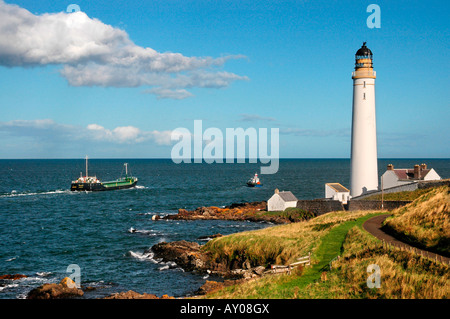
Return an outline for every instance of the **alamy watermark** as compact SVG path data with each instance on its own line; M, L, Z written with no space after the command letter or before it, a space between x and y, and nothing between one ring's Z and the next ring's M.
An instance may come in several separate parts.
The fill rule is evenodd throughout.
M79 5L77 4L71 4L67 6L66 11L68 13L78 12L82 10L81 9Z
M195 120L193 133L185 128L178 128L171 132L171 141L178 141L173 147L171 153L171 158L174 163L202 163L203 161L207 163L225 163L234 163L236 158L236 163L245 163L247 158L250 163L255 163L270 164L267 166L261 166L261 174L274 174L278 171L279 165L279 128L270 128L270 144L268 138L268 128L262 128L257 129L252 127L246 129L240 128L226 128L225 134L218 128L211 127L203 131L203 124L202 120Z
M366 282L368 288L380 288L381 286L381 272L380 267L376 264L370 264L367 268L367 273L369 273L370 274Z
M79 288L81 287L80 283L81 277L81 268L76 264L71 264L67 267L66 272L71 273L72 273L69 277L72 281L73 282L69 281L68 282L67 284L68 288Z
M381 10L379 5L375 4L371 4L367 7L366 12L371 13L368 17L366 21L367 27L372 29L375 28L381 28Z

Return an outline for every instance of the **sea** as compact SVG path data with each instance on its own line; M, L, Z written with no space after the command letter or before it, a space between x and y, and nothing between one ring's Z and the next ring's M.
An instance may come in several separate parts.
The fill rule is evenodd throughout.
M209 221L151 220L154 215L176 214L179 208L191 210L201 206L224 206L236 203L268 200L276 189L290 191L299 199L324 198L325 183L338 182L349 188L350 159L280 159L278 173L269 175L259 175L263 186L258 188L247 187L246 182L266 164L258 163L187 163L175 164L169 159L89 159L89 175L94 175L103 181L113 180L124 175L124 162L128 163L131 174L139 179L138 185L130 189L101 192L70 192L70 183L85 172L85 159L26 159L21 160L0 160L0 275L11 274L22 274L28 277L17 280L0 280L0 299L25 299L30 290L46 283L56 283L65 277L76 276L83 288L87 288L83 298L100 298L119 292L131 290L141 293L150 293L159 296L166 294L177 297L190 296L207 280L222 280L211 275L184 271L174 263L165 263L155 258L149 248L158 243L180 240L194 241L205 244L208 236L219 233L224 235L275 226L264 222L230 221ZM378 163L380 176L386 169L387 164L393 164L397 168L410 168L417 164L425 163L436 171L443 178L450 178L450 159L379 159Z

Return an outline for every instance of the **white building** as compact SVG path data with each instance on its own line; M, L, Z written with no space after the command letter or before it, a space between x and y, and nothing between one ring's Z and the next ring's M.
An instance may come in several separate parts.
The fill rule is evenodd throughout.
M294 196L292 192L288 191L284 191L280 192L279 191L278 189L275 189L274 195L268 200L267 205L267 210L270 211L283 211L287 208L292 207L296 207L298 199Z
M351 194L353 197L358 196L370 191L378 189L377 145L376 130L375 103L375 85L376 73L373 69L373 55L371 50L366 45L365 41L362 46L355 54L355 70L352 74L353 84L352 136L351 139L351 177L350 184Z
M350 198L350 190L349 190L345 187L339 183L326 183L325 186L325 198L329 199L338 200L343 204L347 204L347 202Z
M394 169L394 165L390 164L387 167L387 171L383 174L381 178L383 187L385 189L397 186L408 184L415 182L421 181L440 180L441 178L433 168L428 169L426 164L415 165L413 169Z

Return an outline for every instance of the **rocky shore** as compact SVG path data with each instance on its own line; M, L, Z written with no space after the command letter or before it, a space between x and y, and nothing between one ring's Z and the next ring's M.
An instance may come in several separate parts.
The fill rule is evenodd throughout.
M214 206L204 207L206 206L199 207L194 210L190 211L183 209L179 209L177 215L168 215L164 217L155 216L155 220L161 219L178 220L228 220L241 221L264 222L269 222L279 224L289 223L293 221L289 216L267 214L267 202L261 201L262 202L236 203L222 208Z
M237 279L254 277L253 274L258 275L265 267L252 267L249 262L245 260L237 261L230 263L213 259L208 252L203 251L198 243L181 240L182 241L166 242L162 242L155 245L150 248L150 251L153 252L156 259L160 259L164 262L174 262L185 271L195 271L205 273L213 273L223 277Z
M264 266L252 266L249 261L236 259L231 262L215 260L207 252L202 250L202 246L196 242L181 241L161 242L149 248L146 252L153 252L156 259L160 259L164 262L173 262L186 271L193 271L218 275L224 278L224 282L208 281L195 292L198 294L204 294L237 283L262 276L266 270ZM307 218L311 218L310 214L273 214L267 212L267 204L264 200L260 202L239 203L226 206L222 208L213 206L207 207L203 206L191 211L179 209L177 215L169 215L162 217L155 215L151 218L155 220L165 219L172 220L227 220L261 222L268 222L276 224L282 224L294 222ZM84 295L83 290L90 289L71 288L70 278L64 278L60 283L46 284L34 289L28 294L27 299L46 299L79 298ZM173 298L166 295L159 297L147 293L141 294L131 291L116 293L104 299L168 299ZM18 279L22 275L8 275L3 279ZM210 239L222 236L221 234L215 234L204 238Z

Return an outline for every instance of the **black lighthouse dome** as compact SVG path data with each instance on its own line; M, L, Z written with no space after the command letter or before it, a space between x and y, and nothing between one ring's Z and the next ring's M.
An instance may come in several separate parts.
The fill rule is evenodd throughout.
M366 46L366 42L363 42L363 44L361 48L356 52L355 57L355 70L357 70L360 68L373 68L373 55L371 50Z
M364 57L368 57L372 58L373 55L371 50L366 46L366 42L363 42L363 44L361 48L357 51L355 55L358 57L359 56Z

